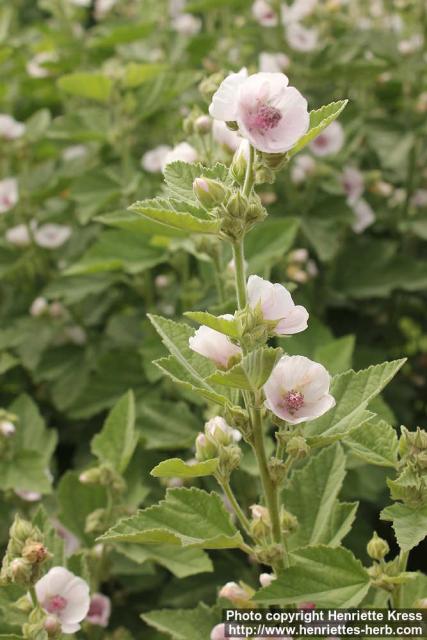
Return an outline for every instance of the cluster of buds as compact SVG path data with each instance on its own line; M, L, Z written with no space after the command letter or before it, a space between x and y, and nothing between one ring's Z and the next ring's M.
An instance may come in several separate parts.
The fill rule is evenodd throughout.
M16 515L10 531L9 543L4 557L0 574L0 584L6 584L13 583L28 587L33 586L40 576L43 563L50 559L51 555L43 543L43 537L40 530L29 522Z
M204 432L199 433L196 439L195 445L196 451L196 460L203 461L215 458L219 458L218 473L224 478L228 478L232 471L236 469L240 465L241 450L237 443L241 438L241 433L228 425L224 418L217 416L205 423Z
M205 135L211 131L212 127L212 119L208 115L203 113L199 108L194 108L190 113L185 119L183 123L184 132L188 135L196 134L201 135Z
M17 421L17 417L14 415L9 413L4 410L0 409L0 456L5 456L10 449L10 444L16 430L15 423Z
M318 270L315 260L310 259L308 251L304 248L298 248L289 253L287 260L287 264L286 273L288 278L294 282L301 284L303 284L314 278L318 275Z
M270 515L268 509L264 506L257 504L255 504L250 507L251 513L250 529L252 537L256 540L264 540L270 536L271 532L271 522Z
M254 604L251 599L256 592L243 582L235 583L237 582L227 582L220 590L218 594L220 598L224 598L230 601L235 607L242 608L250 608L254 606Z
M79 479L82 484L91 484L100 485L108 488L112 493L120 495L126 490L126 483L122 476L113 469L110 465L105 464L98 467L93 467L81 473Z
M391 497L395 500L400 500L412 507L422 506L427 503L427 433L423 430L419 428L413 432L408 431L404 426L401 430L402 434L399 442L400 464L400 473L396 479L386 481L391 491Z

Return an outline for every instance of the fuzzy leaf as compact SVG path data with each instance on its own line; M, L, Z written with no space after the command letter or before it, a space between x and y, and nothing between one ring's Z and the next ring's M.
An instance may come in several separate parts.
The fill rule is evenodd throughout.
M213 572L213 565L207 553L200 549L196 548L178 548L174 545L169 546L165 545L149 545L133 544L124 543L115 546L117 551L138 564L142 564L149 561L153 561L164 567L179 578L183 578L201 573L209 572Z
M218 466L219 460L216 458L192 464L184 461L178 458L172 458L161 462L152 469L151 475L155 477L171 477L190 478L208 476L214 474Z
M317 607L337 607L344 608L357 606L365 596L369 588L370 579L368 574L360 562L350 551L341 547L335 548L320 545L298 550L291 558L292 566L284 570L283 574L268 587L260 590L254 597L255 601L267 604L289 605L296 602L309 601L315 602Z
M61 77L57 82L59 88L69 94L102 102L107 102L110 96L113 84L111 79L104 75L97 73L90 73L80 72L66 75Z
M91 443L91 448L92 452L101 462L111 464L118 473L123 474L127 467L133 454L138 441L138 436L135 430L135 404L133 392L130 391L118 401L109 414L101 432L95 435Z
M310 125L308 131L288 153L290 158L306 146L313 140L330 124L339 116L346 106L349 100L340 100L323 106L319 109L310 112Z
M427 535L427 506L417 507L414 508L402 503L396 503L385 508L380 515L383 520L391 521L396 537L398 543L402 551L409 551L420 543Z
M215 384L219 384L233 388L255 391L262 387L268 379L278 359L283 352L280 348L262 347L251 352L242 358L240 362L227 371L217 371L208 377L207 381Z
M218 494L214 493L208 493L199 489L176 488L167 490L166 498L157 505L148 508L140 511L134 516L120 521L100 538L102 540L149 544L171 544L183 547L198 547L208 549L231 548L239 548L242 542L241 536L232 523Z
M199 386L199 381L191 375L187 369L173 356L172 356L154 361L155 365L176 384L182 388L206 399L222 406L229 404L229 400L224 396L218 393L210 387L203 386Z
M397 464L398 444L398 438L395 429L384 420L375 417L368 422L353 430L344 440L345 444L349 446L352 453L366 462L380 466L391 467L395 468Z
M220 222L216 220L206 218L204 211L182 201L162 198L158 198L150 200L139 201L130 206L129 210L138 214L150 220L153 220L166 226L192 233L199 233L216 234L219 230Z
M188 163L180 161L176 161L168 164L164 171L164 176L168 189L172 196L190 202L197 202L193 190L193 183L196 178L202 176L211 179L215 179L221 182L226 182L228 178L228 168L224 165L220 163L216 163L213 167L206 167L199 163Z
M210 636L212 629L218 622L218 616L202 602L194 610L187 610L167 609L146 613L141 616L146 623L158 630L168 635L175 640L210 640Z
M235 320L230 320L215 316L207 312L199 312L185 312L184 315L190 319L198 323L209 327L219 332L232 338L239 338L239 332Z

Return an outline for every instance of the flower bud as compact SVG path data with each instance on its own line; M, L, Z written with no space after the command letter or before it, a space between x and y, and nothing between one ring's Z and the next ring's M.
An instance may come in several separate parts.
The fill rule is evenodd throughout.
M196 457L198 461L203 461L211 459L217 457L218 453L218 450L214 443L208 439L204 433L199 433L196 439L195 443L196 453Z
M51 555L46 548L41 542L28 539L25 544L22 551L22 557L26 560L31 564L40 564L50 557Z
M60 637L61 631L61 624L59 620L54 615L49 615L46 619L44 623L44 629L47 633L49 638L55 638Z
M210 640L226 640L225 631L225 625L224 623L220 623L215 626L211 631Z
M217 72L202 80L199 86L199 90L202 95L206 100L210 102L213 95L218 89L224 78L223 72Z
M261 573L259 577L259 581L262 587L265 587L270 586L271 583L277 578L274 574L270 573Z
M225 598L229 600L235 604L243 603L247 602L250 598L250 593L245 589L241 586L235 582L228 582L220 589L219 594L219 598Z
M269 512L267 508L257 504L255 504L250 507L252 518L250 525L251 533L255 539L263 538L269 535L271 531L271 521Z
M207 209L211 209L224 202L228 192L227 188L223 184L218 181L203 177L199 177L194 180L193 185L193 192L200 203Z
M9 576L12 582L21 585L26 586L31 583L32 571L32 565L26 560L22 558L16 558L10 563L9 570Z
M387 541L379 537L375 531L373 536L367 545L367 552L370 558L377 560L381 560L388 554L390 550Z
M282 531L287 534L294 532L298 527L298 519L294 515L284 509L281 514L281 523Z
M263 165L273 171L279 171L285 167L289 160L289 157L287 153L263 153L261 154Z
M240 432L235 429L232 429L221 416L216 416L205 423L205 434L209 440L213 441L215 444L219 444L225 446L232 444L234 442L240 441L241 437Z
M99 484L101 479L102 472L100 468L96 467L83 472L79 476L79 481L83 484Z
M196 133L200 134L204 134L209 133L212 128L212 119L207 115L202 115L197 118L196 119L194 123L194 129Z
M248 199L239 191L231 196L227 204L227 212L230 217L236 219L245 220L249 205Z
M16 430L14 425L11 421L7 420L1 420L0 423L0 435L1 435L7 438L11 437L15 434L15 430Z
M242 185L245 179L247 167L249 156L249 142L245 139L240 142L239 147L235 153L230 167L230 172L234 180L238 183Z
M301 459L309 455L310 451L310 447L307 443L304 437L300 436L293 436L289 441L286 446L286 452L292 457L296 459Z

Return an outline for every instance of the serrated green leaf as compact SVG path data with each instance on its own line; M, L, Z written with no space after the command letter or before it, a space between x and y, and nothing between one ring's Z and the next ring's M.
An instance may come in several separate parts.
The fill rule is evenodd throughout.
M138 214L149 220L153 220L166 226L183 231L194 233L217 234L220 227L220 221L213 219L209 219L205 217L203 211L182 201L161 198L151 200L139 201L130 206L129 210Z
M157 77L159 73L164 72L167 68L166 64L156 63L141 63L131 62L126 66L123 79L123 83L126 88L135 88L152 79Z
M104 488L98 485L90 485L82 484L79 480L79 474L74 472L68 471L62 476L57 489L57 496L60 510L58 516L61 523L81 540L91 545L93 542L93 536L86 534L85 529L86 519L88 515L97 509L106 507L106 493Z
M154 364L168 377L176 384L182 388L219 405L226 406L229 402L228 398L212 389L211 387L199 386L197 379L193 377L185 367L173 356L169 356L154 361Z
M161 462L152 469L151 475L155 477L169 477L192 478L213 475L218 467L219 459L217 458L195 463L189 463L177 458L172 458Z
M59 88L69 94L102 102L107 102L110 97L113 85L112 81L109 77L99 73L79 72L63 76L57 80L57 84Z
M138 426L144 441L144 448L150 450L163 450L172 451L190 448L194 443L195 438L201 426L198 419L184 402L168 402L164 400L150 401L145 398L138 405Z
M280 348L261 347L244 356L240 362L227 371L217 371L209 376L207 380L214 384L220 384L228 387L253 391L260 389L268 379L277 361L283 352Z
M232 338L238 338L239 336L238 328L234 319L231 320L215 316L207 312L200 312L196 311L194 312L185 312L184 315L190 319L198 323L209 327Z
M260 590L254 597L255 601L267 604L278 604L283 606L304 601L314 601L317 607L337 607L344 608L357 606L365 596L369 588L370 580L369 575L362 565L349 550L341 547L335 548L319 545L298 550L291 557L292 566L284 571L270 586Z
M427 535L427 505L420 507L411 507L408 505L400 503L396 503L382 510L380 517L384 520L391 521L396 537L398 543L402 551L409 551L420 543Z
M170 546L164 545L152 545L130 544L126 543L121 545L114 545L118 552L137 563L140 564L150 561L156 562L167 569L172 573L179 578L183 578L202 573L213 571L213 565L207 553L200 549L196 548L179 548L175 545Z
M287 154L291 157L297 153L306 146L313 140L329 125L339 116L346 106L349 100L340 100L323 106L319 109L310 112L310 125L308 131Z
M363 413L370 401L381 392L404 364L406 359L402 359L371 366L366 369L356 372L351 370L333 377L331 392L336 401L336 407L317 420L310 422L306 425L305 436L327 436L344 435L360 425L363 418Z
M227 167L221 163L217 163L212 167L206 167L200 163L188 163L180 161L176 161L168 164L165 168L164 172L164 176L169 192L173 197L190 202L196 203L197 201L193 191L193 183L196 178L202 176L211 179L215 179L221 182L227 182L229 173Z
M165 633L175 640L210 640L210 635L213 627L219 622L217 614L207 607L204 603L200 603L196 609L191 610L167 609L146 613L141 616L146 623L158 630Z
M398 439L395 429L384 420L376 418L374 418L353 430L344 440L345 444L349 446L352 453L366 462L380 466L393 467L397 467Z
M135 430L135 404L133 392L130 391L118 401L109 414L101 432L95 435L91 443L91 448L92 452L101 462L110 464L118 473L123 474L128 465L136 447L138 440L138 436Z
M232 523L218 494L210 493L194 488L183 488L167 489L166 499L156 505L140 511L134 516L120 521L99 539L114 542L149 543L156 544L171 544L183 547L196 547L208 549L231 548L239 548L243 542L241 536Z
M345 477L345 457L342 448L339 444L334 444L311 456L308 462L302 469L295 471L291 478L291 483L283 492L283 502L287 510L297 517L299 526L295 533L289 537L290 549L321 543L336 546L348 532L355 514L356 504L344 507L338 502L337 498Z

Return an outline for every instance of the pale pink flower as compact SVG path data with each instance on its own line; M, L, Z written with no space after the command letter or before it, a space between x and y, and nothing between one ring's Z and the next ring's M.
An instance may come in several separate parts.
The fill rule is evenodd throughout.
M273 330L274 334L279 335L290 335L304 331L307 327L307 323L309 315L307 311L303 306L294 304L291 294L285 287L278 283L274 284L255 275L251 275L248 279L247 287L248 301L251 308L255 309L259 306L264 320L277 323Z
M7 114L0 114L0 138L3 138L5 140L14 140L21 137L25 132L26 128L25 124L21 123L16 120L11 116Z
M190 13L183 13L174 18L172 22L172 26L173 30L182 35L191 36L199 33L202 27L202 23L201 19L197 17Z
M50 76L50 70L44 65L47 63L56 61L57 57L55 53L51 51L44 51L38 53L27 63L26 68L27 72L31 77L36 78L44 78Z
M294 0L293 4L287 5L286 3L282 4L282 20L283 24L288 25L292 23L296 23L302 20L312 14L315 9L317 5L318 0Z
M72 229L69 226L52 223L41 225L34 233L34 238L37 245L45 249L54 250L60 247L68 241L72 233Z
M80 543L79 539L58 520L53 517L52 522L53 526L58 536L62 538L64 542L64 547L65 555L68 557L74 554L80 547Z
M38 317L46 313L47 313L49 305L47 300L44 297L40 296L35 298L32 303L30 309L30 315L34 317Z
M228 582L220 589L219 593L219 597L228 599L232 601L235 600L248 600L248 594L240 585L235 582Z
M398 50L401 54L406 56L414 53L422 49L424 42L424 37L420 34L413 34L410 38L402 40L398 43Z
M333 121L330 125L323 130L310 144L310 147L313 153L317 156L322 157L338 153L344 145L344 133L342 125L338 121Z
M300 184L306 181L308 177L312 175L316 168L316 162L310 155L306 154L297 154L292 164L290 174L291 179L294 184Z
M231 151L235 151L238 149L242 139L236 131L231 131L224 121L218 120L214 120L212 127L212 131L213 139L219 144L224 146Z
M292 424L296 424L315 419L322 415L335 405L335 399L329 394L330 382L330 375L323 366L303 356L283 356L273 370L264 388L266 398L265 406L280 418Z
M291 22L286 29L286 38L290 47L296 51L306 53L310 52L316 49L318 44L318 31L314 28L307 28L296 22Z
M217 430L223 433L231 438L235 442L239 442L242 437L241 433L236 429L231 428L224 418L220 416L215 416L206 422L204 427L206 435L209 435L215 438L215 434Z
M40 492L36 492L25 490L15 490L15 494L23 500L27 502L36 502L42 499L42 494L38 493Z
M153 149L148 151L143 155L141 160L141 164L145 171L152 173L161 172L163 165L165 159L167 155L172 149L169 145L159 145Z
M240 356L242 352L240 347L232 343L228 337L218 331L206 326L201 326L189 340L189 347L197 353L212 360L216 365L222 368L228 368L231 360ZM232 314L227 314L220 316L226 319L233 319Z
M364 191L364 178L362 173L358 169L353 167L348 166L344 168L341 178L341 182L344 190L347 196L348 203L353 203L360 199Z
M259 581L262 587L265 587L270 586L273 581L278 577L271 573L261 573L259 577Z
M261 505L257 504L254 504L250 506L251 515L254 520L261 520L266 522L270 522L270 517L269 510L265 507Z
M96 19L103 19L111 10L117 2L117 0L96 0L95 5L95 15Z
M89 610L86 617L86 621L98 626L105 628L108 626L109 620L111 613L111 602L110 598L100 593L94 593L91 597Z
M307 262L309 255L307 249L303 248L299 248L294 250L289 253L288 259L292 262L303 263Z
M254 18L257 22L263 26L268 27L275 27L278 23L278 16L273 8L271 3L266 0L255 0L252 6L252 14Z
M17 180L13 177L9 177L4 179L0 181L0 214L5 213L14 207L17 203L19 199L18 186Z
M169 13L171 17L175 17L185 12L186 0L169 0Z
M11 421L7 420L0 420L0 432L4 437L8 438L14 435L16 430L15 426Z
M229 121L236 121L240 132L256 149L268 153L283 153L292 148L295 144L306 132L309 126L309 114L306 100L297 89L288 86L288 78L282 73L258 73L248 77L246 69L242 69L239 73L229 75L222 83L214 95L209 109L211 116L218 120Z
M198 154L195 148L186 142L182 142L174 147L174 148L167 153L163 159L162 166L163 171L168 164L176 161L180 161L188 163L195 163L198 159Z
M355 220L352 225L353 232L360 234L368 227L375 222L375 214L368 202L363 199L361 199L354 203L350 203L352 208L355 215Z
M416 207L421 208L426 207L427 205L427 189L419 189L417 190L416 190L411 199L411 204Z
M77 325L72 325L64 329L65 336L67 337L69 341L76 345L81 346L87 343L87 337L86 333L83 328Z
M259 68L260 72L273 73L282 72L287 69L290 65L290 59L286 54L282 53L275 53L261 52L259 56Z
M165 485L169 488L184 487L185 483L184 479L179 477L170 477L165 480Z
M88 613L90 604L89 586L82 578L78 577L63 567L54 567L35 584L36 595L40 605L47 613L57 618L61 625L61 629L64 634L70 634L74 633L80 629L80 622L82 622Z
M31 239L29 231L27 225L23 224L18 225L10 228L6 231L5 236L6 240L11 244L17 247L23 248L29 246L31 243Z
M213 628L211 632L210 639L211 640L227 640L226 636L225 635L225 625L224 623L220 623Z

